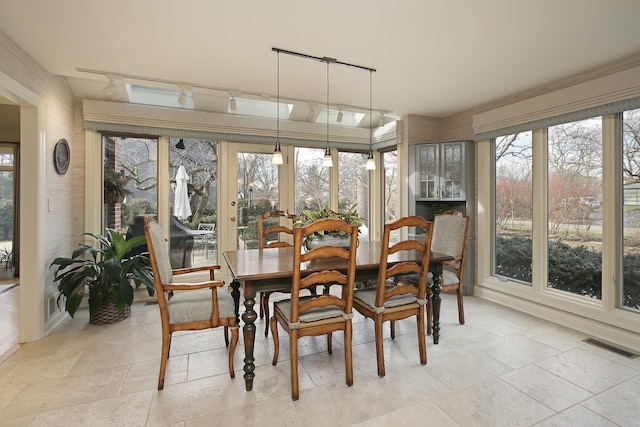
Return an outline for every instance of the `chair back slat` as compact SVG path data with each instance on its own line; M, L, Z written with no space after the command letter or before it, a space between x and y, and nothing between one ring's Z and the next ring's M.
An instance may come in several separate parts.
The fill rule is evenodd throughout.
M262 248L288 247L293 246L289 243L281 240L281 233L292 235L293 231L292 227L288 227L282 224L280 220L283 219L291 220L291 226L295 220L295 215L286 212L281 210L271 210L258 217L258 237L259 247ZM266 221L272 217L280 222L276 225L265 226ZM273 239L275 241L268 242L269 239Z
M382 248L378 276L378 282L375 307L384 307L384 302L391 297L404 294L411 294L422 300L425 298L433 229L433 223L426 221L423 217L415 216L408 216L391 223L385 224L383 234ZM412 239L401 241L394 244L390 243L391 233L404 227L415 227L424 231L425 238L424 242ZM396 285L391 291L385 285L389 279L399 275L412 273L419 274L420 279L417 284ZM401 252L413 252L418 252L419 259L415 261L410 261L388 266L389 256Z
M358 231L358 227L349 225L341 219L321 219L305 227L298 227L294 229L294 255L293 278L291 294L291 310L290 319L292 323L298 322L300 315L314 308L328 307L334 305L342 308L345 314L351 314L356 265L356 255ZM326 232L341 231L347 234L351 240L349 250L336 246L321 246L305 251L303 242L306 237L320 231ZM317 260L324 260L336 257L347 260L346 274L332 268L304 276L304 267L307 262L313 262ZM328 284L342 286L341 297L329 295L310 296L304 299L301 304L300 295L300 290L320 284Z

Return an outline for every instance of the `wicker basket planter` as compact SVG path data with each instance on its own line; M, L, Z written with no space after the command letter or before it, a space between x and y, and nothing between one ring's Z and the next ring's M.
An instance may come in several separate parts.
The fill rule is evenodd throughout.
M116 304L112 301L106 305L102 307L94 313L90 315L90 323L96 325L112 324L124 320L130 316L131 309L130 305L125 305L124 310L119 310Z

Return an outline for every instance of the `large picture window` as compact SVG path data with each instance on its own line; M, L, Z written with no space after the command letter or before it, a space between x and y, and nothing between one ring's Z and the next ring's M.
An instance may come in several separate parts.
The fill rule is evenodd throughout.
M602 136L602 118L591 119L557 125L548 129L548 269L548 287L595 299L601 299L602 295Z
M623 257L622 264L623 274L621 298L620 303L622 307L640 311L640 109L623 112L622 160L622 172L623 204L622 208L623 216Z
M532 229L533 207L532 168L532 131L502 136L495 139L495 217L494 274L528 284L532 283Z

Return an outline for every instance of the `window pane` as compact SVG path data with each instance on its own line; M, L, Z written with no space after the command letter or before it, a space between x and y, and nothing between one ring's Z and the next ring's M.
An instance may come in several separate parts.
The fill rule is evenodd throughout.
M134 222L135 217L145 214L155 214L157 210L157 143L156 139L127 138L103 136L104 164L104 182L105 186L103 223L105 227L113 228L124 234ZM121 183L125 189L124 192L118 190L114 191Z
M172 237L170 243L171 253L190 255L192 265L197 266L217 263L217 211L216 207L217 193L217 141L187 139L170 139L169 172L171 186L170 193L170 205ZM186 174L186 180L183 174L177 175L182 165ZM191 251L182 249L190 246ZM179 191L179 185L185 186ZM193 244L187 243L190 239ZM187 198L181 200L181 196Z
M397 150L381 153L382 160L381 162L384 168L383 172L384 185L383 183L384 195L383 205L384 209L384 222L389 223L397 220L400 216L399 194L398 183ZM391 238L395 241L399 238L399 230L393 230Z
M531 284L532 280L532 221L533 217L532 176L532 131L508 135L496 138L495 143L495 251L493 271L495 275L506 277Z
M602 191L602 121L600 117L560 125L548 128L548 286L590 298L601 299L602 245L602 215L601 211Z
M278 166L272 164L272 153L261 153L237 152L238 211L238 229L239 247L245 249L259 248L258 235L258 216L263 214L273 209L278 209L279 195L279 185Z
M622 307L640 310L640 110L632 110L623 113L622 179L623 189L623 245L624 253L623 264Z
M368 230L369 224L368 220L369 216L369 172L366 168L366 164L368 153L362 153L344 152L340 151L338 157L338 196L340 209L347 209L354 205L357 205L356 210L360 216L366 218L363 224L360 228L360 239L369 240L369 235Z
M295 209L296 215L300 215L304 209L309 209L322 208L330 205L329 168L322 167L322 160L324 156L324 149L299 148L295 148Z

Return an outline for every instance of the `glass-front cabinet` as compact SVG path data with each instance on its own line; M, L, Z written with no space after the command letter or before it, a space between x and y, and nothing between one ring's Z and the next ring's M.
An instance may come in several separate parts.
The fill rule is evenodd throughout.
M416 169L417 183L417 189L416 200L450 201L466 199L465 188L465 154L463 142L450 142L446 143L439 143L421 144L417 146L417 165Z

